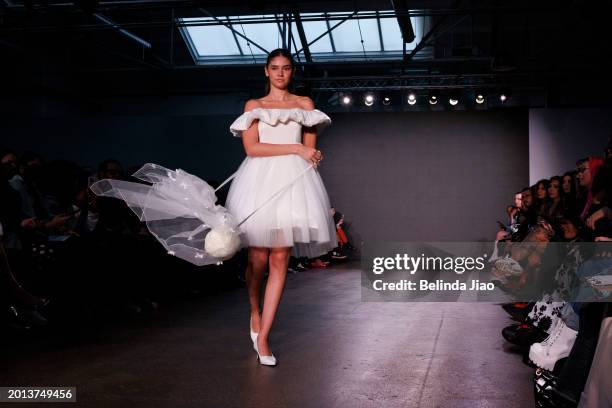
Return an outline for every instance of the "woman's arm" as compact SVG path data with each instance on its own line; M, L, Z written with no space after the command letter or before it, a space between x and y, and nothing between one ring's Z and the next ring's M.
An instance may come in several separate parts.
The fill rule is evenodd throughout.
M315 127L303 127L303 135L302 142L305 147L311 149L312 155L308 160L314 167L318 167L319 163L323 158L322 153L318 150L316 148L317 135ZM303 109L309 111L315 109L314 103L311 99L307 97L303 97L300 101Z
M255 120L248 129L242 132L242 139L244 148L248 157L265 157L282 155L295 154L299 155L305 160L315 165L320 155L314 148L299 144L277 144L263 143L259 142L258 126L258 120ZM247 112L259 107L259 103L254 100L248 100L243 111Z
M294 154L301 154L301 150L302 146L298 144L272 144L259 142L258 127L258 120L254 120L248 129L242 132L242 139L244 148L248 157L261 157ZM259 103L254 100L249 100L245 105L244 111L247 112L259 107Z
M317 136L315 127L303 127L303 145L311 148L316 149L316 144ZM315 108L313 101L309 97L304 97L301 101L302 108L309 111Z

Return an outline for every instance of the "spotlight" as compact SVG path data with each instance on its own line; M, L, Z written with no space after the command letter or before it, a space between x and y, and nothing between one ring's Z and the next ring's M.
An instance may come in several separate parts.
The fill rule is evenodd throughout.
M416 104L417 100L416 95L414 92L410 92L408 95L407 100L409 105L412 105Z
M451 91L449 95L449 99L448 101L451 106L455 106L458 104L459 100L459 93L456 91Z
M485 97L483 93L477 93L475 99L476 103L479 104L483 104L485 101Z
M344 95L341 100L341 101L343 105L347 105L351 104L352 100L350 96L348 95Z
M364 104L367 106L372 106L374 102L374 96L370 93L369 93L365 95L364 100Z
M432 105L436 105L438 102L438 97L437 95L432 93L429 97L429 104Z
M507 98L507 97L506 93L502 93L499 98L502 103L506 102Z
M387 96L385 96L382 101L383 105L387 106L389 105L391 101L389 97Z

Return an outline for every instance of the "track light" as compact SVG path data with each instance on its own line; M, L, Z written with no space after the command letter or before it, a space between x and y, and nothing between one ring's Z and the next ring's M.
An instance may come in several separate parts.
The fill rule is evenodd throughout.
M483 93L477 93L475 99L476 103L479 104L483 104L485 101L485 97Z
M505 103L508 99L510 97L511 93L509 89L503 89L500 94L499 98L502 103Z
M411 92L408 94L407 101L409 105L413 105L416 104L417 100L416 95L414 92Z
M342 104L345 105L350 105L352 101L351 97L348 95L344 95L341 99Z
M438 98L437 94L433 93L431 93L429 97L429 104L432 105L436 105L438 102Z
M383 105L387 106L391 103L391 99L387 96L385 96L382 101Z
M451 91L451 93L449 95L449 99L448 101L451 106L455 106L458 104L459 100L459 95L457 91Z
M369 93L365 95L364 100L364 104L367 106L372 106L374 102L374 96L370 93Z

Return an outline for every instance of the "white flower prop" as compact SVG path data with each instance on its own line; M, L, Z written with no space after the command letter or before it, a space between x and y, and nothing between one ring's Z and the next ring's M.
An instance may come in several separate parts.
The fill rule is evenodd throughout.
M238 233L234 230L225 226L214 228L205 236L204 248L207 253L214 257L224 260L231 258L236 253L240 247L241 241Z

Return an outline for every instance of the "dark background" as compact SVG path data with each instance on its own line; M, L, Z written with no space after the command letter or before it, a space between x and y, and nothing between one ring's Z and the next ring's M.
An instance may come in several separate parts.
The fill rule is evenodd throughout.
M529 175L528 148L528 113L526 109L475 112L329 113L334 123L319 137L319 146L326 156L320 170L332 202L346 217L351 237L356 245L369 240L417 241L422 240L491 240L496 230L495 220L504 220L504 207L512 202L513 192L528 184ZM122 116L115 114L63 115L51 117L25 118L5 118L0 126L1 134L20 136L7 141L10 147L20 151L32 149L43 154L48 160L67 159L93 167L106 157L116 157L127 167L153 162L172 168L181 168L209 181L221 181L233 173L245 156L240 139L231 136L228 127L238 114L196 115L176 115L172 111L127 115L127 109Z

